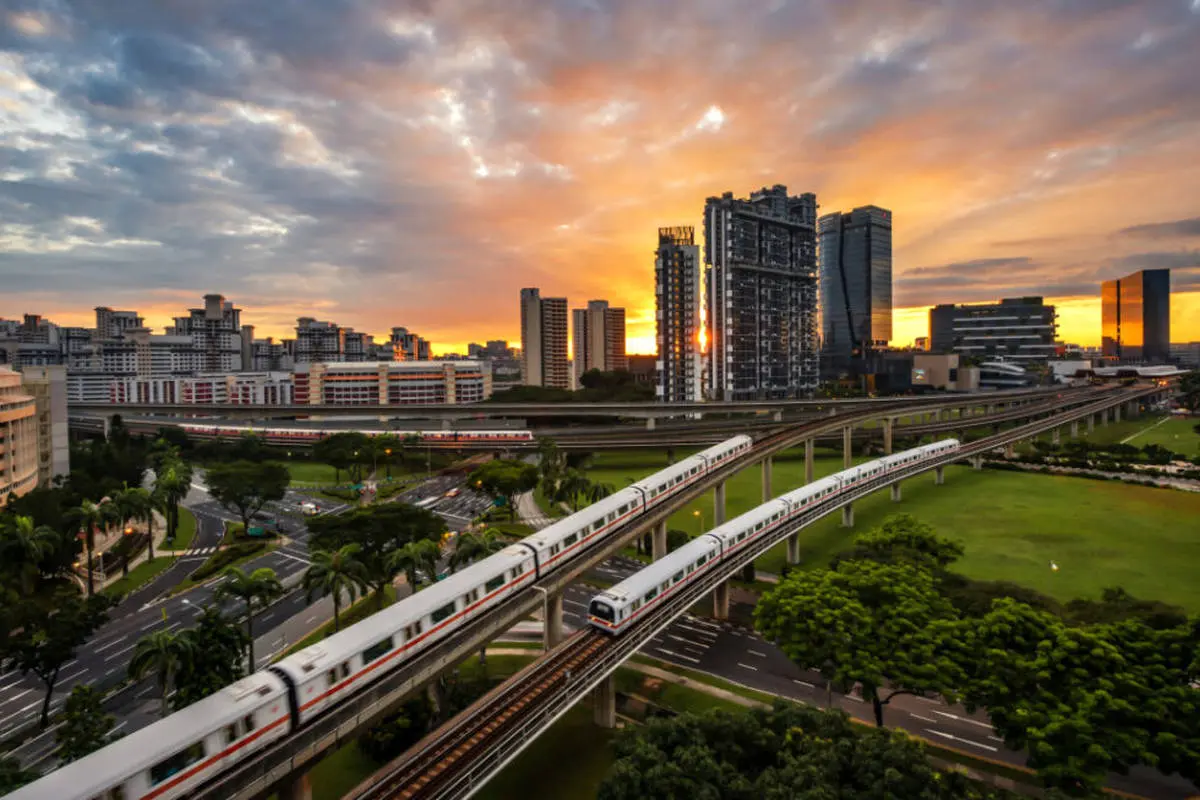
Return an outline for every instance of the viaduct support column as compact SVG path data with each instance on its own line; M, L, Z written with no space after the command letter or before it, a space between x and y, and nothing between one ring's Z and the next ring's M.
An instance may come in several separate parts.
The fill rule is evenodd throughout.
M981 456L976 456L971 459L972 465L975 470L982 470L983 466L983 456L979 455Z
M1113 416L1114 422L1121 422L1121 417L1122 409L1120 405L1113 407Z
M812 483L814 476L814 440L810 438L805 441L805 483Z
M1074 439L1078 437L1079 431L1079 425L1078 420L1073 420L1070 424L1070 437Z
M290 776L280 786L277 793L279 800L311 800L312 796L311 782L307 773Z
M714 488L714 527L721 525L726 521L726 482L722 481Z
M891 500L894 502L901 502L901 485L899 481L894 482L890 487L891 493Z
M544 631L544 647L547 652L552 649L563 641L563 597L561 593L551 594L545 592L543 607Z
M1054 445L1060 445L1061 439L1060 428L1054 428L1051 433L1051 443Z
M652 557L655 562L667 554L667 524L665 520L654 527L652 538Z
M1004 454L1006 459L1012 459L1016 457L1015 451L1015 447L1014 443L1010 443L1006 444Z
M893 453L893 434L895 418L888 417L883 420L884 444L884 455L890 455Z
M773 463L771 458L768 457L762 461L762 502L765 503L772 499L773 495L772 486L772 469Z
M1095 415L1090 413L1087 417L1087 434L1093 434L1095 427Z
M852 426L848 426L843 429L843 456L844 468L849 468L852 463Z
M788 565L794 565L800 562L799 534L793 534L788 536L786 541L787 561Z
M1102 426L1107 426L1109 422L1109 410L1106 408L1101 411L1101 422Z
M939 466L935 468L935 485L944 485L944 466Z
M612 729L616 727L616 710L615 706L616 696L614 680L612 674L606 677L592 690L594 710L594 722L599 728Z
M848 503L842 507L842 527L846 527L849 528L854 526L854 518L853 507L851 503Z
M651 431L655 430L656 426L656 418L652 417L648 417L646 420L646 430Z
M724 581L714 587L713 594L713 601L714 605L713 614L714 618L719 619L728 619L729 613L729 581Z

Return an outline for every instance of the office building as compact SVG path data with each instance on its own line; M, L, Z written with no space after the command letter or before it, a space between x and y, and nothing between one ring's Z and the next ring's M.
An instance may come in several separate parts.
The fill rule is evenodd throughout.
M693 403L703 399L701 280L700 254L692 226L659 228L655 265L656 289L656 398L665 403Z
M1169 349L1171 362L1185 369L1200 369L1200 342L1191 342L1189 343L1171 343Z
M521 292L522 384L568 389L570 385L570 374L568 362L567 298L542 298L538 288L523 288Z
M1003 298L999 303L971 305L938 305L930 310L930 351L937 353L954 353L977 359L998 359L1017 364L1043 362L1056 355L1056 312L1054 306L1044 304L1041 297Z
M6 505L10 494L20 497L37 487L39 473L38 437L38 412L35 398L23 388L21 375L7 368L0 368L0 508Z
M711 335L708 372L708 395L717 400L775 399L807 395L816 389L818 382L817 320L816 197L811 193L789 197L785 185L756 191L747 199L734 198L731 192L707 200L704 214L708 324Z
M1170 355L1170 272L1167 268L1139 271L1119 279L1102 282L1102 350L1105 358L1126 363L1166 363Z
M187 316L176 317L174 326L166 329L167 336L188 337L199 355L200 369L207 372L234 372L242 370L242 335L240 321L241 311L219 294L204 295L204 308L189 309Z
M297 366L294 377L294 400L296 404L353 406L358 405L454 404L479 402L490 397L492 392L490 372L479 361L387 361L372 363L315 363Z
M625 310L621 308L611 308L606 300L592 300L585 309L573 309L573 363L574 381L577 386L583 374L590 370L608 371L623 370L628 367L625 351Z
M37 427L38 485L49 486L55 477L70 475L66 368L60 365L26 366L21 369L22 387L35 401Z
M820 303L822 326L822 352L828 371L837 372L846 369L850 360L886 346L892 337L892 216L890 211L876 206L863 206L846 213L838 212L822 216L818 224L819 245Z

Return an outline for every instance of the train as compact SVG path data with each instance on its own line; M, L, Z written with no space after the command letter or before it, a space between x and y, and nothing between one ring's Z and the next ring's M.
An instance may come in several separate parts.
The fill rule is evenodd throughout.
M59 769L7 796L9 800L64 800L69 797L96 800L170 799L184 796L228 768L328 714L338 702L380 680L423 651L448 638L509 598L561 567L569 557L598 542L620 525L644 514L753 448L750 436L737 436L682 460L483 559L344 630L283 659L198 702Z
M898 471L957 452L961 448L958 440L946 439L858 465L813 482L764 504L699 536L621 582L595 596L588 606L588 621L591 626L613 636L620 635L631 627L649 610L659 605L676 592L763 539L767 538L816 505Z

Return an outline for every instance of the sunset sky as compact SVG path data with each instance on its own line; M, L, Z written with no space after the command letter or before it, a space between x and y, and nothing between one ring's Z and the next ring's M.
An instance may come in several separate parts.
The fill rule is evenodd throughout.
M783 183L793 193L816 192L822 213L873 203L893 210L897 345L926 333L928 305L1041 293L1059 305L1061 338L1086 345L1099 343L1099 281L1151 266L1173 268L1172 341L1200 340L1200 0L831 1L801 0L490 0L477 2L316 0L7 0L0 12L0 317L38 312L62 324L91 324L93 305L138 309L157 327L213 291L232 299L262 335L289 336L297 315L317 316L380 335L395 324L419 331L444 352L490 338L519 339L518 289L532 285L579 306L596 297L627 308L630 351L654 350L653 252L659 225L699 225L705 197Z

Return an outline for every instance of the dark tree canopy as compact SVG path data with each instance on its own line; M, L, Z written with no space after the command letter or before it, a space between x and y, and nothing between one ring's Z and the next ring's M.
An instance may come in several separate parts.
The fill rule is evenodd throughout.
M281 464L270 462L236 461L230 464L213 465L207 472L206 481L212 497L232 513L236 513L248 530L251 517L263 509L267 503L284 499L290 480L290 472Z
M63 724L55 731L59 749L57 755L64 763L80 759L106 745L111 740L108 734L115 722L115 716L106 712L102 704L102 693L87 685L76 685L65 702Z
M495 459L476 469L468 478L468 483L505 500L510 511L515 514L515 500L517 495L537 487L539 480L539 472L535 465L519 461Z

